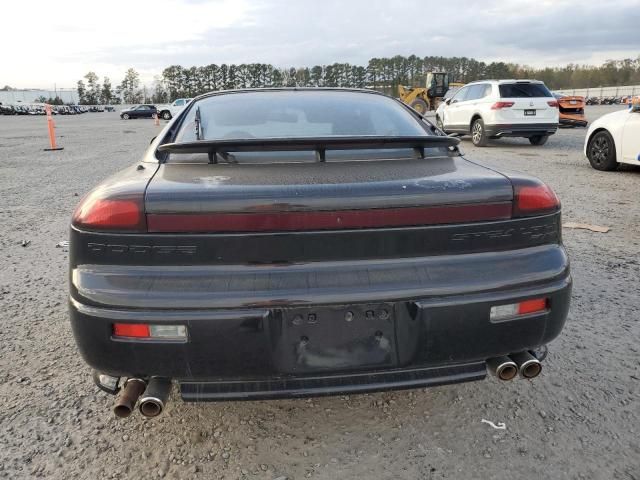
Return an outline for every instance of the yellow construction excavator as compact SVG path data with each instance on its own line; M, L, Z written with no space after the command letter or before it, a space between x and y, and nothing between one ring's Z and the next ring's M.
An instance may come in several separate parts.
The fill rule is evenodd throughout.
M426 76L426 87L419 87L407 88L401 85L398 86L400 100L414 109L422 115L428 111L436 109L449 89L454 88L458 88L464 85L463 83L449 82L449 74L446 72L429 72Z

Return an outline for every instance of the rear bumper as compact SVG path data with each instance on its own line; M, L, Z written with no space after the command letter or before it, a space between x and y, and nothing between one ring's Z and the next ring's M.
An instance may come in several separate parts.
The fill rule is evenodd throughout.
M71 322L79 349L88 364L100 372L125 376L163 376L179 380L186 400L208 400L300 396L417 387L479 379L484 376L486 359L545 345L560 333L566 318L570 300L571 280L566 252L557 244L513 251L385 261L375 265L368 261L365 270L336 261L309 276L302 266L272 268L261 266L269 281L263 284L258 271L226 271L226 282L235 286L222 291L210 268L184 267L178 279L169 267L170 275L149 274L148 267L129 267L128 274L109 275L105 266L78 267L71 277L79 299L70 299ZM112 339L113 322L186 325L189 339L184 342ZM489 321L490 307L538 297L549 298L549 308L543 312L498 322ZM355 320L346 324L346 312L355 312ZM377 315L382 309L391 313L388 319ZM330 289L322 287L325 279L334 286Z
M497 138L504 137L525 137L551 135L557 132L558 124L553 123L551 124L543 123L529 123L525 124L507 124L485 125L485 130L488 136Z
M387 390L395 390L436 386L484 379L487 371L485 361L448 366L417 368L393 369L368 372L345 373L340 375L310 375L302 377L275 378L260 380L222 381L193 382L189 381L180 383L180 389L183 400L192 402L234 400L261 400L287 398L315 397L339 394L351 394Z
M563 118L561 117L559 121L561 127L562 126L582 127L586 127L588 125L588 121L586 119L574 118Z

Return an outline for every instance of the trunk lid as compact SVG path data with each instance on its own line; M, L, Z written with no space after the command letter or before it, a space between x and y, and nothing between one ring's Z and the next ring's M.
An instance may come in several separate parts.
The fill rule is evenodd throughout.
M584 112L584 98L579 96L569 96L565 97L562 97L558 99L559 106L561 113L571 114L582 113Z
M282 220L262 225L259 231L331 229L350 228L349 215L376 210L377 217L386 215L390 223L367 223L356 226L395 226L437 223L455 223L468 217L456 213L463 209L489 205L510 206L513 196L512 185L506 177L491 170L467 161L460 157L443 157L421 160L397 160L362 162L301 163L252 165L234 164L162 164L148 186L145 197L145 205L150 231L207 232L251 231L241 225L246 220L288 214L287 222L294 221L293 228L284 228ZM185 218L190 220L213 214L224 214L215 218L215 226L210 222L205 226L181 225L172 230L171 225ZM405 222L397 217L424 207L431 209L445 207L450 210L441 210L439 220L432 215L413 217ZM315 228L309 212L339 213L341 218L321 218ZM154 228L157 219L167 219L170 227ZM506 217L488 215L487 220ZM248 214L256 217L242 217L237 214ZM228 228L219 223L229 221Z

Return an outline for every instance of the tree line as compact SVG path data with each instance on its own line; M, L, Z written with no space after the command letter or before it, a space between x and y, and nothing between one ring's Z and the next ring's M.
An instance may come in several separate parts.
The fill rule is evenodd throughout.
M151 90L141 84L139 74L131 67L122 81L114 89L106 76L101 84L95 72L89 72L77 84L78 95L80 104L119 103L164 103L180 97L193 97L209 91L243 88L286 87L333 87L370 88L392 95L397 95L397 85L419 86L425 84L426 74L432 71L444 71L450 73L450 81L465 83L475 80L510 78L533 78L544 81L550 89L630 85L640 83L640 56L636 59L610 60L599 66L569 64L563 67L535 68L512 63L498 62L488 63L465 57L444 57L434 56L420 57L413 55L370 59L366 66L343 63L305 67L278 68L264 63L210 65L185 67L175 64L164 69L161 75L156 76Z

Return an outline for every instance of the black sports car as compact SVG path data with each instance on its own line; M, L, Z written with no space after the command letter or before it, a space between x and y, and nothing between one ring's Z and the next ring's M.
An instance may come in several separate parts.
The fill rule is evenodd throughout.
M145 104L136 106L126 109L122 110L120 114L121 119L146 118L151 118L158 113L156 107L152 105Z
M85 196L72 217L70 261L70 316L76 340L83 358L96 370L96 383L111 393L121 390L114 410L120 417L130 414L139 397L142 414L153 417L163 410L172 381L179 384L183 400L192 401L294 397L420 387L482 379L489 368L501 380L539 375L547 344L561 332L569 309L571 282L568 257L561 243L560 203L552 190L538 179L520 174L498 172L461 157L455 138L449 137L403 103L372 91L316 88L248 90L211 93L195 99L162 130L139 162L101 183Z

